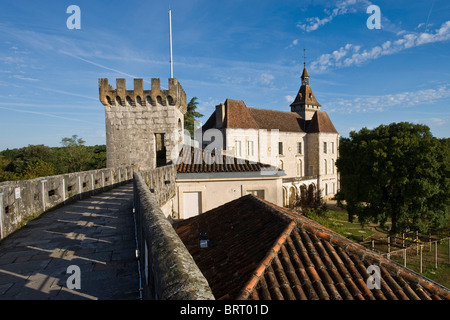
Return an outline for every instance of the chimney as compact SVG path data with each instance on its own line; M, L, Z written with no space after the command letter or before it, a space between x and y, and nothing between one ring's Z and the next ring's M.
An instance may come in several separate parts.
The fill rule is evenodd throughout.
M222 102L221 104L216 106L216 126L217 128L221 128L223 127L223 123L225 115L225 106Z

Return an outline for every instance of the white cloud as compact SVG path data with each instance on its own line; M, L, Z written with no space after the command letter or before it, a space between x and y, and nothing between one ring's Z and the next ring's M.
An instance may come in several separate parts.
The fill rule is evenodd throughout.
M381 112L393 107L409 107L422 104L426 105L431 104L441 99L450 98L450 84L446 84L433 89L425 89L412 92L404 92L379 96L359 97L352 99L337 99L328 105L324 104L325 108L331 112L345 113L364 112Z
M310 64L313 71L324 71L330 67L346 67L354 65L359 65L367 61L376 59L382 56L396 53L406 49L423 45L429 43L445 41L450 39L450 21L443 23L440 28L436 29L434 33L423 32L421 33L410 33L404 34L401 38L391 41L387 41L370 49L365 49L361 51L361 47L353 44L347 44L330 54L324 54Z
M36 81L40 81L39 79L28 77L24 77L20 75L14 75L11 77L21 80L28 81L32 81L32 82Z
M295 97L296 96L286 95L285 98L288 103L292 103L294 101Z
M259 80L262 84L267 85L271 84L275 77L271 74L267 73L262 73Z
M324 18L314 17L310 17L306 19L306 23L299 22L296 26L307 32L310 32L316 30L320 27L330 22L337 16L343 15L348 13L352 13L356 12L355 4L360 3L366 6L370 5L370 2L366 0L342 0L337 2L336 7L330 11L326 9L323 11L328 15Z

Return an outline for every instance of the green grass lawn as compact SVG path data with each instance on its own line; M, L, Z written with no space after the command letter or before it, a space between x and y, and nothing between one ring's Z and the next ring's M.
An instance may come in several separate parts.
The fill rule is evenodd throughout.
M367 240L368 238L376 233L373 227L365 226L364 227L360 225L356 218L354 223L348 222L348 214L344 211L339 211L328 209L324 215L318 215L313 213L307 215L307 217L336 232L356 242L361 242ZM450 265L448 261L448 241L439 245L439 262L437 270L434 267L434 252L427 252L430 250L424 250L423 273L424 276L450 289ZM408 253L407 262L407 267L419 273L419 266L418 257L414 254ZM403 264L403 258L399 255L392 255L391 258L401 264ZM386 237L389 233L385 230L378 228L378 231L383 233L382 235Z
M308 217L315 221L332 230L354 241L359 242L364 241L376 232L367 227L363 227L357 222L348 222L348 216L346 212L328 209L325 214L321 215L313 214L309 214Z

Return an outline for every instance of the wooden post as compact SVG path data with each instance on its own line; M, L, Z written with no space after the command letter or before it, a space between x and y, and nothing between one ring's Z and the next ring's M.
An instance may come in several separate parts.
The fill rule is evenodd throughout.
M403 231L402 236L402 247L405 248L405 234Z
M404 265L406 268L406 249L403 249L403 255Z
M374 239L372 239L371 243L372 251L374 251ZM450 255L449 254L449 256L450 256Z
M435 269L437 269L438 265L437 257L437 253L438 249L437 250L438 242L439 241L435 241Z
M420 246L420 273L422 273L422 246Z
M416 231L416 254L418 254L419 249L418 245L419 247L418 238L418 231Z
M387 252L390 253L390 236L388 236L387 241L388 241L387 248Z
M431 248L432 250L431 246L432 247L431 241L432 243L431 236L431 231L429 234L429 250L431 253Z

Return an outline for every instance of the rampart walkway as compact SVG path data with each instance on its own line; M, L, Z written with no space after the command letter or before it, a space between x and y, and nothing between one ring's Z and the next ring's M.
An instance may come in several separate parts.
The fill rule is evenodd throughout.
M137 262L135 255L134 221L132 211L133 187L131 183L109 191L45 213L0 242L0 299L14 300L19 299L35 300L39 299L77 299L122 300L139 298L139 280ZM68 272L68 267L72 265L78 266L80 271L80 289L68 289L67 280L71 283L77 273Z

